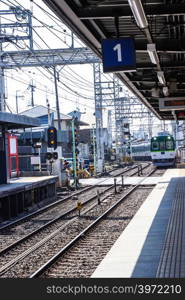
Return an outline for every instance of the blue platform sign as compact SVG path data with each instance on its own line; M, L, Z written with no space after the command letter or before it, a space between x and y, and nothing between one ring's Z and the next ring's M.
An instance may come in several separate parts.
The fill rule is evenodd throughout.
M128 38L112 39L106 39L102 40L102 44L103 64L103 71L106 72L127 71L132 71L136 70L136 61L135 46L134 39L129 37Z

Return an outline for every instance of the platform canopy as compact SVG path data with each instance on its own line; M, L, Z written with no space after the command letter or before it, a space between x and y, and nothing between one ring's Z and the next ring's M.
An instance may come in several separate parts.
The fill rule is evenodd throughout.
M7 128L7 129L11 129L26 128L35 127L40 126L40 122L39 119L30 117L23 115L14 114L5 112L0 112L0 126L3 126Z
M185 41L184 37L185 31L185 1L181 0L87 0L43 0L53 11L56 15L66 23L76 34L98 57L102 58L101 42L105 39L114 39L126 37L130 37L134 38L136 55L136 68L127 72L119 71L116 74L125 85L159 118L164 120L185 119L185 105L182 111L173 108L168 110L159 108L159 98L170 97L171 105L178 106L178 97L184 97L185 93ZM119 50L117 47L113 50ZM174 98L176 102L173 104Z

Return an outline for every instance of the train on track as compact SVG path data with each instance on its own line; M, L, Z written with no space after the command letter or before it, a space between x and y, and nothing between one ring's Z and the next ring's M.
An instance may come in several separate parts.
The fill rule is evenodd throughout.
M173 136L166 132L161 132L157 134L159 135L151 138L151 157L152 161L155 166L175 166L176 161L178 152L176 148L176 144L174 139Z
M172 135L171 135L167 132L159 132L158 135L151 138L150 142L146 143L148 142L137 144L132 144L131 146L131 150L132 158L135 160L139 160L152 161L154 165L159 167L168 166L174 166L176 162L178 151L176 148L175 141Z
M131 147L131 154L133 159L137 161L151 161L150 144L151 143L144 142L142 143L136 144L132 144Z

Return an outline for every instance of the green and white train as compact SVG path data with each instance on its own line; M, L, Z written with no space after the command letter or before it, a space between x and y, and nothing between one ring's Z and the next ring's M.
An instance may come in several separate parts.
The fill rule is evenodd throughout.
M177 153L176 148L175 141L173 137L173 136L166 132L161 132L157 134L159 135L151 138L151 157L152 161L155 166L173 166L175 165Z
M150 143L148 142L136 144L132 144L131 147L131 154L133 159L142 161L143 160L148 161L148 160L152 161L155 166L173 166L175 165L177 153L175 143L173 136L166 132L159 132L157 136L152 137Z
M150 144L151 143L143 142L142 143L134 144L131 145L131 155L134 160L139 161L151 161Z

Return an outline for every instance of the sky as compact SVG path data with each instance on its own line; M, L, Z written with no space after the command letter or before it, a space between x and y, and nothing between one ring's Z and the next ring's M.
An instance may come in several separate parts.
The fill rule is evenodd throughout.
M19 113L31 107L31 91L30 84L34 84L34 105L46 105L46 99L49 101L51 109L56 107L54 80L51 68L46 70L44 67L30 68L25 67L20 69L18 68L5 71L6 85L6 95L7 111L16 113L16 93L17 95ZM88 123L90 126L95 123L94 112L95 112L94 103L94 97L93 68L92 64L79 65L57 66L57 70L59 75L58 89L59 97L60 112L66 114L73 110L79 109L82 113L82 120ZM33 26L33 46L34 50L41 49L46 49L67 48L71 46L72 41L71 32L48 8L41 0L2 0L0 6L0 10L4 9L8 10L10 6L19 6L31 10L33 14L32 22ZM3 43L3 51L20 50L29 50L29 43L25 41L19 41L15 43ZM1 24L7 23L18 22L14 15L3 15L1 18ZM5 35L23 35L22 30L11 29L6 29ZM85 45L75 36L74 43L74 47L84 47ZM104 126L107 126L107 113L109 108L103 109L104 121ZM105 74L105 80L112 80L112 74ZM159 121L155 120L154 128L158 129ZM138 120L133 124L133 128L138 129ZM125 90L123 86L123 96Z
M55 101L55 95L54 78L50 69L50 73L43 68L39 67L35 68L26 68L18 69L6 70L6 92L8 108L6 109L16 113L16 92L18 97L18 102L19 112L24 111L31 102L31 90L29 86L32 79L35 86L34 99L34 105L46 105L46 98L48 99L51 107L53 108L56 106ZM91 123L94 123L94 119L93 115L94 111L94 100L93 77L93 66L85 64L87 65L82 65L58 66L59 76L58 88L60 107L60 111L65 114L75 109L79 108L82 112L86 112L83 116L84 121L89 119ZM40 49L67 48L71 45L71 33L63 23L52 17L52 18L44 12L38 6L33 4L33 14L38 20L34 18L32 19L33 25L33 30L34 50ZM21 40L16 47L13 43L3 43L3 51L20 50L28 50L28 42L26 46ZM30 9L30 0L18 1L11 0L11 1L4 0L3 2L10 5L18 5L19 3L27 9ZM14 16L6 15L9 20L2 18L0 23L12 23L8 20L17 21ZM49 10L42 2L37 0L36 3L53 15ZM75 38L74 45L76 47L80 47L85 46ZM9 9L9 7L2 3L1 5L1 9ZM10 30L6 30L6 34L12 34L12 29ZM41 23L43 22L48 25L48 29ZM23 33L14 31L14 35Z

